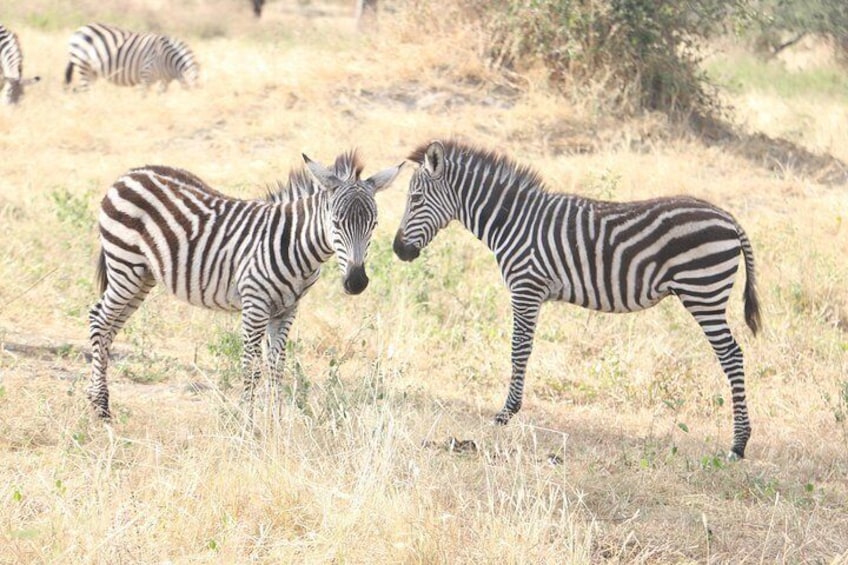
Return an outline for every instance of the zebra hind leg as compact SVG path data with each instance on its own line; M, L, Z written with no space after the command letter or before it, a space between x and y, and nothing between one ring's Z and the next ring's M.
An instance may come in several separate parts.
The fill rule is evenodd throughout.
M109 394L106 376L112 343L117 333L143 301L150 290L155 284L155 280L146 275L138 278L122 279L123 285L119 287L116 285L108 286L98 302L93 306L89 313L92 366L91 378L87 391L87 396L91 402L97 416L104 419L112 418L109 406Z
M751 428L746 401L744 367L742 350L733 336L726 320L726 299L707 304L699 297L687 296L677 293L682 303L699 324L711 346L729 382L731 391L734 439L727 459L734 460L744 458L746 446L751 434Z

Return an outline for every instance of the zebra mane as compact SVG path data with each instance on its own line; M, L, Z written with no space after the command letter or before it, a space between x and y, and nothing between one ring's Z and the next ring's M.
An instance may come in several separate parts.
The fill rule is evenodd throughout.
M278 204L287 204L315 194L319 189L308 170L303 166L290 172L288 180L285 184L279 180L266 186L266 200Z
M519 194L529 191L549 192L538 172L527 165L519 164L509 157L496 151L483 148L456 140L438 140L444 147L446 160L453 162L462 162L468 167L475 166L479 163L488 168L495 171L495 176L508 182L495 183L499 186L513 193L516 198ZM406 158L420 165L424 163L424 157L432 141L423 144L418 147Z
M312 195L318 192L320 188L306 166L302 166L289 173L288 183L284 184L280 181L267 186L266 201L281 204L287 204ZM352 150L338 156L331 169L340 180L348 182L354 182L358 180L364 167L356 150Z
M351 182L358 180L364 167L356 149L341 154L337 157L333 166L333 171L339 179Z

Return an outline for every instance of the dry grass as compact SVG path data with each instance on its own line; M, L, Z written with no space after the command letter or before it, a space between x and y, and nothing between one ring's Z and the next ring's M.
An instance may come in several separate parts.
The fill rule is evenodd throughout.
M474 29L449 34L436 26L423 40L411 31L405 13L384 14L378 35L357 37L346 4L269 3L261 22L253 21L248 4L197 0L168 23L193 46L203 66L204 86L190 93L175 86L164 97L98 83L86 96L62 91L66 37L101 9L116 21L165 29L164 3L155 1L62 3L36 0L22 8L0 7L0 21L21 35L28 74L43 75L18 108L0 111L0 343L0 563L45 562L573 562L848 562L848 296L848 201L844 186L823 186L785 166L778 175L717 146L671 135L659 116L614 124L550 93L540 78L527 75L518 89L474 61ZM745 350L754 434L744 463L728 464L721 457L731 437L729 390L706 342L680 306L670 301L637 316L603 316L561 304L545 307L529 372L526 406L512 424L502 429L489 424L507 392L509 303L492 256L456 225L439 236L419 261L408 265L393 259L390 242L404 205L405 172L396 187L378 197L381 217L370 260L371 287L359 298L345 297L333 267L304 301L292 334L290 404L279 421L264 419L257 434L246 434L234 421L237 318L190 308L156 291L119 338L110 382L117 420L110 428L92 420L84 399L86 315L94 296L95 210L108 184L129 167L156 162L188 168L227 193L248 197L298 164L301 151L325 162L352 146L360 147L369 173L397 162L422 141L452 134L503 150L535 166L556 189L621 199L685 192L711 200L736 214L754 242L766 330L754 340L743 325L740 291L731 303L731 322ZM811 150L845 150L848 130L819 119L798 123ZM757 100L758 115L781 115L784 121L811 110L761 91L745 91L738 100ZM449 438L475 440L476 450L450 451ZM827 106L844 117L844 100Z

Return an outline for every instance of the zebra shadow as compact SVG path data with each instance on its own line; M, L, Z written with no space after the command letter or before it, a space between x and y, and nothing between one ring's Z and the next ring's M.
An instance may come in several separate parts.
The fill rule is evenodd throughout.
M772 137L760 132L754 133L741 132L738 127L725 120L712 116L693 114L687 123L705 145L721 147L724 151L743 158L758 166L783 176L788 172L799 174L826 185L842 185L848 182L848 164L828 154L816 154L793 142L785 139Z

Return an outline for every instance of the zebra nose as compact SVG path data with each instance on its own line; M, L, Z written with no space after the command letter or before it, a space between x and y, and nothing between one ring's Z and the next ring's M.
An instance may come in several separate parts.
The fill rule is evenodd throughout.
M398 229L393 245L393 249L397 257L403 261L409 262L415 259L419 256L420 250L414 246L404 243L402 236L402 231Z
M343 286L346 293L352 295L357 295L363 292L368 285L369 281L364 266L360 265L351 268L348 272L343 282Z

